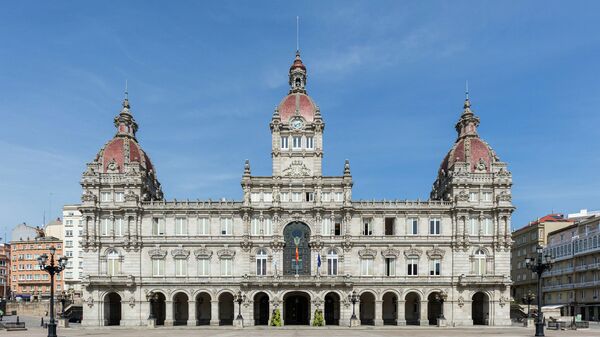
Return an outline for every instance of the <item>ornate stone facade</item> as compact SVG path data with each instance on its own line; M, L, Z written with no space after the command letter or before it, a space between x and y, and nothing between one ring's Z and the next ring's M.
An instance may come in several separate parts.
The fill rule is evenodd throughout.
M509 325L510 263L511 174L492 149L477 134L478 119L471 110L469 98L465 100L464 111L457 125L458 139L442 163L429 200L360 201L352 199L353 176L347 160L340 176L322 176L324 122L319 108L306 93L306 68L298 52L289 72L290 91L273 113L271 120L273 172L271 176L252 176L250 162L245 162L241 183L244 198L240 201L169 201L164 199L153 165L136 140L137 125L126 101L115 121L117 134L88 165L81 181L83 189L81 211L84 229L82 241L84 299L84 325L144 325L151 312L159 325L231 324L239 309L233 300L239 291L247 297L240 307L245 325L266 324L275 309L280 309L284 324L310 324L316 309L323 310L326 324L349 325L354 306L347 296L355 290L359 299L355 309L361 324L435 324L442 313L449 324L464 325L478 324Z

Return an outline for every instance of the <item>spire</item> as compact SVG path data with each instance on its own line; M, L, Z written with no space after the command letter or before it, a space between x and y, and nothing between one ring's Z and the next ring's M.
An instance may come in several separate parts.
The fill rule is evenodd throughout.
M119 114L114 119L114 124L117 129L117 136L126 136L130 137L135 138L135 134L138 130L138 126L133 117L130 110L130 104L128 99L128 95L127 80L126 82L125 93L125 97L122 103L122 108Z
M350 176L351 174L350 168L350 164L348 159L345 160L344 169L344 176Z
M471 103L469 98L468 83L466 83L465 100L463 106L463 111L460 118L455 127L458 133L458 139L461 139L465 137L471 136L478 137L477 128L480 122L479 117L477 117L471 109Z
M306 68L301 59L299 50L297 50L295 58L293 63L290 68L289 73L289 77L290 93L307 93L305 88L307 76Z
M247 159L245 160L244 169L244 177L249 177L251 175L250 164L249 160Z

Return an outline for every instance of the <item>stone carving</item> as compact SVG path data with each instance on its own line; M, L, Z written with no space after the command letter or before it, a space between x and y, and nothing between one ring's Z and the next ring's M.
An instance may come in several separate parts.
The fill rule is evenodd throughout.
M204 248L200 248L194 251L194 255L195 255L197 259L209 259L212 257L213 253L212 251L207 249L203 247Z
M246 252L247 252L252 248L253 244L250 240L250 239L249 235L244 235L244 237L243 241L240 242L240 247Z
M283 170L283 175L289 177L305 177L310 176L310 169L307 168L305 164L304 164L299 160L294 160L289 166L289 167Z
M503 201L510 202L512 201L512 197L511 194L506 191L502 191L497 197L498 202L499 201Z
M469 195L466 191L462 190L464 191L460 191L457 197L456 196L457 201L468 201L469 199Z
M463 307L465 303L464 302L464 298L461 296L459 296L458 301L457 299L458 305L461 309Z
M134 297L133 296L129 298L129 303L128 303L131 308L133 308L135 306L135 302L136 302Z
M97 175L96 174L96 170L93 166L93 164L88 164L86 170L83 175L88 177Z
M381 255L385 258L396 258L400 255L400 251L396 249L392 248L388 248L381 251Z
M86 304L87 304L89 308L92 308L94 304L94 301L92 297L91 296L86 300Z
M182 248L182 246L171 251L171 255L175 258L180 259L186 259L189 257L190 253L190 251Z
M437 247L433 247L435 248L426 251L427 256L431 259L434 258L443 258L445 253L445 251Z
M87 190L82 196L81 198L83 202L95 202L97 198L96 197L91 191Z
M149 250L148 252L149 256L153 259L163 259L166 257L167 253L167 251L165 250L163 250L157 247L157 248Z
M482 158L481 157L475 167L476 171L478 172L482 172L487 170L487 165L484 159Z
M412 247L404 251L405 258L406 257L412 257L416 256L420 258L422 254L422 251L419 249Z
M114 158L110 160L107 165L107 173L118 173L119 170L119 166L116 162Z
M345 236L345 240L341 243L342 247L343 248L345 252L349 252L352 249L353 245L352 239L351 236L347 235Z
M125 201L128 202L137 202L139 198L133 191L129 190L127 194L125 196Z
M217 251L217 254L220 259L223 258L233 258L235 255L235 251L234 251L230 249L227 248Z
M375 258L375 257L377 253L375 250L369 248L365 248L360 250L359 249L358 253L361 258Z
M502 168L498 169L500 170L496 173L496 176L503 178L506 178L511 176L511 173L506 170L506 169L502 167Z
M499 304L502 308L503 307L506 305L507 300L508 299L503 296L502 295L499 299Z

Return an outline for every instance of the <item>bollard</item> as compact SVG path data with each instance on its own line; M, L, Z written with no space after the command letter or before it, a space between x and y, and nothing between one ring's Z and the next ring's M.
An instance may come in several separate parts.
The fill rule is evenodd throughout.
M17 325L18 324L20 323L19 318L19 316L17 316L16 321Z
M41 322L40 326L43 327L44 325L44 320L42 316L41 318Z

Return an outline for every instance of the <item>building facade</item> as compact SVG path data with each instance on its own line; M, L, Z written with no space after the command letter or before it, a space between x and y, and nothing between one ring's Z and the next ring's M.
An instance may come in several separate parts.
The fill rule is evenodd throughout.
M432 325L442 313L451 325L483 324L510 325L510 221L513 208L511 201L512 178L507 166L478 135L479 118L473 113L468 96L456 127L458 138L441 164L429 200L360 201L352 198L353 178L348 160L341 166L339 176L323 176L325 121L320 109L306 92L307 71L298 52L289 71L290 90L272 114L269 125L272 136L272 174L268 176L253 175L248 160L244 165L241 182L244 197L238 201L177 201L164 198L154 165L136 140L137 125L126 98L120 113L115 118L116 134L87 166L81 180L83 192L80 210L83 222L82 251L83 264L84 325L145 325L151 309L160 325L231 324L238 310L233 301L238 292L246 296L241 308L245 325L267 325L274 309L280 310L284 325L311 324L316 309L322 310L327 325L348 325L353 311L348 295L355 291L359 299L355 309L361 324Z
M81 259L81 253L80 240L83 233L83 223L81 218L81 214L78 209L79 205L65 205L63 208L63 231L62 235L64 238L64 254L68 259L66 267L63 273L65 284L65 290L73 289L74 295L81 295L81 274L83 270L83 262Z
M44 231L45 235L49 237L53 237L57 238L61 240L64 240L64 225L61 219L57 217L57 219L51 221L44 226Z
M566 218L561 214L550 214L531 222L525 226L517 230L512 232L513 247L512 251L511 268L511 275L513 283L512 290L513 297L517 302L521 303L523 297L530 293L534 294L536 297L532 304L537 304L537 275L527 268L525 262L526 257L535 257L537 245L546 246L548 237L548 233L570 226L574 221Z
M1 243L0 246L0 295L4 299L10 298L10 252L11 254L10 244L5 243Z
M40 255L45 254L50 255L49 250L53 245L56 249L56 256L62 256L62 240L54 237L41 236L30 240L12 241L11 244L11 273L10 271L12 294L12 299L19 298L23 300L28 300L46 298L50 298L50 287L51 283L49 275L45 270L40 269L37 259ZM55 276L55 292L60 293L64 288L62 273Z
M552 270L543 275L543 288L544 304L549 305L563 305L562 315L581 315L583 320L598 321L600 317L600 216L596 215L583 219L572 225L553 232L548 235L548 245L545 252L550 254L556 259Z

